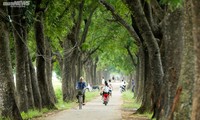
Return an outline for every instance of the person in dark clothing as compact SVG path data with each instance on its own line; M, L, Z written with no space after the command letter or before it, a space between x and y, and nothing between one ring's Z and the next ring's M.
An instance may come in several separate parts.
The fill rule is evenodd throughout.
M134 79L132 79L132 91L134 94L135 83Z
M83 95L83 105L85 105L85 94L86 82L84 82L83 77L80 77L80 81L77 83L76 88L78 91L77 95L76 96L78 100L78 96L81 92Z

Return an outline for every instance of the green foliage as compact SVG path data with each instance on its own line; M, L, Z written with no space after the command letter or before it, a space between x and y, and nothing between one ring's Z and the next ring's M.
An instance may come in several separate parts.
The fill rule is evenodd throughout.
M27 41L29 53L32 59L32 61L35 61L36 57L36 43L34 29L33 27L31 28L30 29L30 30L28 34L28 40Z
M60 87L55 89L55 94L58 101L59 102L63 101L62 100L62 91Z
M2 117L0 117L0 120L11 120L13 119Z
M51 8L46 11L48 12L45 12L45 24L44 22L45 27L45 31L46 37L47 35L50 40L51 44L54 50L57 50L62 51L59 41L63 41L62 40L66 35L66 34L69 30L71 28L72 24L71 14L68 14L72 12L70 9L70 4L69 0L61 1L63 0L51 0L48 7Z
M115 68L111 70L119 70L124 73L127 74L131 73L134 69L134 68L131 61L126 49L125 50L125 46L130 46L131 51L133 55L137 53L137 47L138 46L134 45L133 40L127 32L128 31L115 21L109 11L105 12L105 8L101 7L95 12L95 13L92 20L93 20L92 24L91 24L86 43L83 44L82 49L86 51L91 51L99 46L100 46L97 52L91 56L95 59L98 55L99 60L98 65L98 69L104 69L108 67L111 68ZM110 1L117 9L115 10L120 12L118 13L121 14L128 23L130 23L130 19L129 12L125 5L121 4L117 4L122 1L116 0L118 1Z
M61 69L58 63L58 62L57 60L54 64L54 71L58 77L58 79L62 80L61 79L61 76L62 78L61 73Z
M167 4L173 9L177 8L178 7L182 6L183 2L183 0L161 0L162 5L163 4Z
M22 118L26 120L29 119L40 116L42 116L42 114L46 113L50 111L52 111L47 109L48 108L44 108L40 111L31 109L30 110L29 109L27 113L23 112L21 114Z
M37 116L40 116L44 113L37 110L29 110L27 113L23 112L21 114L22 118L26 120L29 119L33 118Z

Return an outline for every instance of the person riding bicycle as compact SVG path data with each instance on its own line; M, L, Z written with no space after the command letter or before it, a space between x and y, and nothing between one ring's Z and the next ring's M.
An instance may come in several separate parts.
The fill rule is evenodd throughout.
M110 89L107 81L105 81L105 85L103 87L101 91L102 97L102 99L104 95L107 99L109 96L109 91Z
M76 88L78 91L77 95L76 96L78 100L78 97L81 93L83 96L83 105L85 105L85 95L86 81L85 83L83 77L80 77L80 81L77 83Z
M126 91L126 81L122 79L122 82L120 84L120 92L122 92Z

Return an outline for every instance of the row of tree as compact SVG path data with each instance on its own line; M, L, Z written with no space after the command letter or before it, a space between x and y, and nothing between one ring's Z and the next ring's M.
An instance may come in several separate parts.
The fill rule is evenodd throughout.
M0 90L0 117L18 120L22 119L20 113L21 112L26 112L30 109L36 109L40 110L43 108L56 109L55 104L57 101L54 91L52 81L52 71L56 71L56 73L60 75L62 82L62 89L63 101L67 102L75 99L75 85L79 78L82 74L90 84L99 84L101 76L114 69L114 66L118 66L117 70L123 69L124 73L130 73L133 69L132 64L127 64L129 61L128 52L133 53L137 51L137 46L135 46L133 41L123 29L111 19L109 20L110 15L99 2L90 0L68 0L64 1L60 0L40 1L42 0L32 1L31 0L29 6L12 6L13 1L9 1L0 0L0 33L0 52L1 56L0 63L1 63L0 78L1 83ZM16 77L15 82L13 75ZM133 49L129 47L133 45ZM107 67L108 71L104 71ZM96 68L98 64L99 69ZM120 39L126 39L123 41ZM111 66L108 69L107 66Z
M141 107L136 111L140 113L149 112L153 112L152 118L167 120L178 119L189 119L196 120L200 119L199 112L200 101L198 93L199 91L199 45L199 19L200 15L198 13L200 2L197 0L182 0L184 1L176 0L152 0L148 1L144 0L121 0L130 9L132 24L128 24L113 7L112 2L108 3L106 0L101 0L101 3L110 11L113 16L113 18L126 28L134 39L139 48L137 56L138 58L136 84L136 98L142 102Z
M52 71L55 70L59 73L62 79L62 86L63 100L67 102L75 98L75 84L81 75L86 76L88 82L97 85L102 74L97 68L105 70L106 66L114 67L118 70L120 69L131 76L136 68L136 98L142 102L141 106L137 111L140 113L149 112L153 112L153 118L162 119L191 119L195 120L199 119L199 83L199 43L198 39L199 27L199 14L198 14L200 3L198 0L152 0L148 1L144 0L100 0L100 5L98 1L88 0L55 0L43 1L41 0L31 1L29 6L23 7L11 7L2 5L7 1L0 0L0 68L0 80L2 84L0 86L0 112L1 116L13 119L21 119L20 112L26 112L30 109L40 109L46 107L50 109L55 109L56 99L52 84ZM13 69L16 74L16 87L13 81ZM110 12L105 11L106 8ZM36 65L36 72L34 67Z
M55 62L59 63L62 79L63 101L69 101L75 99L75 84L80 76L83 75L83 64L89 64L94 68L87 72L89 73L93 80L96 72L90 72L96 70L96 62L89 63L91 58L90 56L98 49L96 48L88 52L84 52L81 47L84 42L85 42L92 16L97 7L97 3L92 1L79 0L75 1L74 0L58 1L43 1L39 0L35 1L30 1L30 5L26 6L6 6L6 0L0 0L0 51L1 56L0 63L1 63L0 78L1 83L0 90L0 114L3 118L7 117L11 119L18 120L22 119L20 113L21 112L26 112L30 109L36 109L41 110L42 108L55 109L55 103L57 102L52 83L52 70ZM13 70L16 72L16 83L14 83ZM93 82L97 84L97 80ZM13 1L8 1L12 3Z

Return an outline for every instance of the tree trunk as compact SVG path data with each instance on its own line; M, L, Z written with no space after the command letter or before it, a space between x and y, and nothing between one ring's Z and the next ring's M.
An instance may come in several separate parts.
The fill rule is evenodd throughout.
M176 99L174 98L179 98L179 94L176 94L176 90L180 74L181 66L182 55L183 45L183 9L178 9L171 12L170 13L169 11L168 16L165 17L164 29L164 36L165 54L164 58L165 68L165 73L163 81L166 81L163 83L166 83L166 87L163 87L163 92L167 93L165 99L165 103L164 103L166 110L164 110L165 114L164 112L165 115L162 115L162 117L166 116L168 120L169 119L172 119L174 110L176 110L174 108L177 104L178 101L173 101Z
M25 38L23 34L23 30L21 26L22 26L22 16L19 16L24 13L22 13L22 9L20 8L13 8L13 12L12 12L14 16L13 19L15 21L14 26L14 31L15 46L16 56L16 84L18 100L18 104L20 111L24 111L27 112L28 110L28 99L27 94L26 77L25 65L26 61L26 48L25 41L27 41L23 38Z
M49 92L48 85L46 77L45 66L45 58L46 60L45 51L45 42L44 38L43 21L43 11L37 11L36 14L36 18L37 20L35 22L35 32L37 48L37 57L36 61L37 67L37 77L40 91L42 100L42 106L43 108L46 107L50 109L55 108L54 103L51 101Z
M42 101L40 92L38 82L36 75L35 69L33 65L31 60L30 55L28 55L29 59L30 70L31 76L31 81L33 93L34 103L35 103L35 107L40 110L42 109Z
M6 2L3 0L3 1L1 0L0 3L0 11L2 11L0 14L0 57L0 79L0 104L0 116L4 117L2 118L7 118L13 120L22 120L19 110L16 104L14 93L14 80L12 72L11 61L9 47L9 36L8 29L5 22L6 21L6 17L3 13L2 15L3 12L6 13L2 8L5 8L5 6L3 6L3 2Z
M160 90L161 92L161 87L163 80L163 70L161 60L161 58L159 46L156 39L146 18L141 4L140 0L125 0L130 9L138 27L143 39L145 42L148 50L149 56L149 62L151 70L150 71L152 75L153 84L154 88L154 93L153 106L154 113L152 117L157 117L155 118L159 119L160 107L160 99L161 95Z
M152 102L151 95L153 87L151 86L153 86L153 82L151 78L150 66L149 63L148 52L145 47L143 47L144 59L144 74L143 72L144 77L144 81L142 85L143 87L143 93L141 94L142 96L142 103L140 107L137 111L138 113L142 114L146 112L149 112L150 114L152 106L151 103Z
M22 19L22 26L23 26L22 30L23 38L25 46L25 52L24 50L25 56L24 54L25 58L25 64L26 80L27 95L28 99L28 109L32 109L36 106L34 106L35 102L34 104L33 92L32 87L30 68L29 61L29 53L27 43L27 26L26 19Z
M98 84L97 75L97 68L98 58L96 56L94 66L94 72L93 70L94 74L94 85L97 85Z
M199 14L200 8L200 1L198 0L192 0L192 12L193 28L193 37L194 41L195 55L195 76L194 87L193 98L192 111L191 120L199 120L200 118L200 93L199 95L200 91L200 73L199 75L200 71L200 12Z
M51 100L53 103L56 103L57 101L54 90L52 82L52 71L53 67L52 62L52 53L51 46L48 40L48 37L46 41L45 40L46 44L46 48L45 46L46 50L46 53L45 51L46 55L46 64L45 65L46 69L46 73L48 85L49 92Z
M71 94L70 90L72 85L71 83L72 75L71 71L72 73L72 68L71 64L72 64L71 58L73 50L70 42L71 39L74 39L73 34L74 30L74 26L71 32L71 33L68 34L66 39L64 41L64 49L63 62L62 77L62 87L63 101L68 102L69 102L71 98L70 97L70 92ZM74 70L73 72L75 72Z
M186 0L184 4L185 8L184 21L184 43L183 54L183 58L181 67L181 71L179 79L178 87L182 87L182 93L180 96L180 100L178 104L177 109L175 112L174 117L174 119L181 120L189 120L191 115L192 102L192 98L194 79L194 75L195 77L194 70L194 43L192 35L192 15L191 6L191 2L190 0Z
M140 67L139 68L140 60L139 60L139 57L137 56L137 60L138 62L137 62L137 66L136 66L136 78L134 82L135 82L134 96L136 98L136 96L138 95L139 85L138 83L139 83L139 78L140 78ZM137 54L138 55L138 54Z
M70 100L73 100L75 98L76 94L75 88L76 86L76 82L79 81L80 76L77 76L78 74L79 69L78 71L77 68L80 69L81 69L81 66L78 66L78 51L76 48L74 52L73 50L72 57L70 58L71 62L70 61L71 65L71 69L72 68L70 72L72 75L71 79L70 80L70 87L67 89L70 89Z
M139 56L138 54L139 58L138 63L139 68L138 72L139 70L139 77L140 78L136 79L136 87L137 85L136 90L136 97L137 101L142 101L143 97L142 99L143 96L142 96L144 92L143 93L144 89L144 85L145 73L145 55L144 51L145 51L143 48L143 46L140 46L139 51Z

